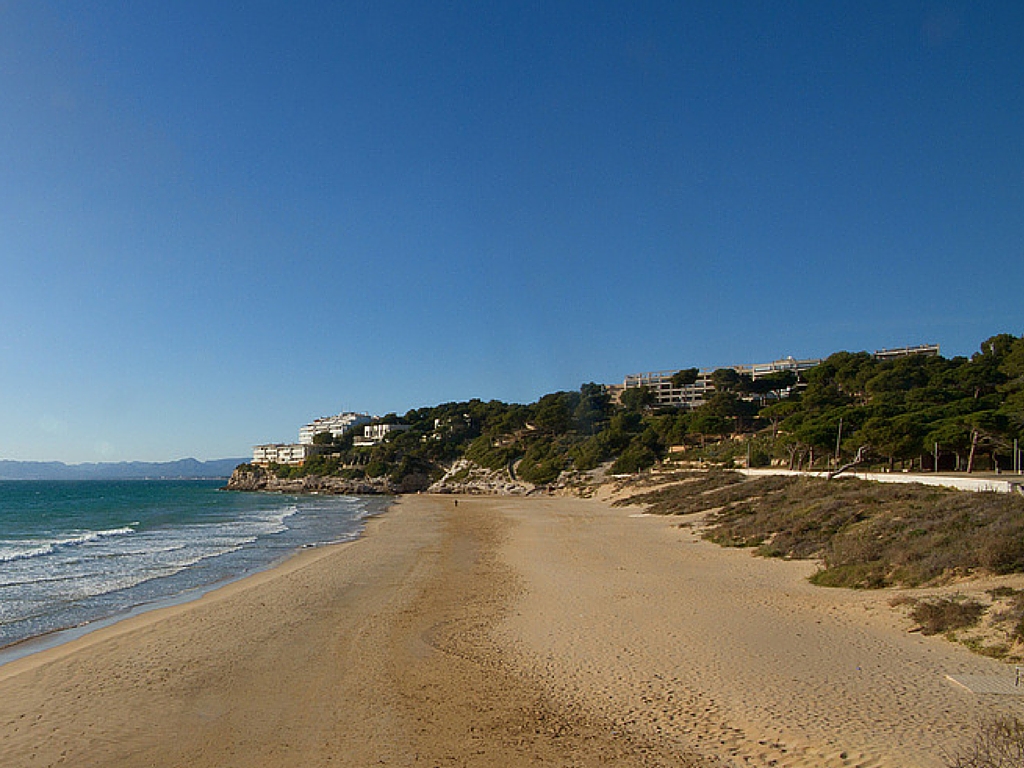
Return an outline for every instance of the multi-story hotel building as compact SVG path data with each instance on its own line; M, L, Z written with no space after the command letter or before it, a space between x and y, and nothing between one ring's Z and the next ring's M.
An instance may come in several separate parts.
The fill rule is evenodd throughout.
M299 444L313 445L315 434L328 433L335 437L339 437L351 429L370 423L371 418L368 414L347 412L332 416L319 418L301 427L299 431Z
M255 446L253 450L253 463L262 465L279 464L301 464L317 451L315 446L303 444L265 444Z
M656 404L691 409L704 404L715 388L712 382L712 375L715 369L704 369L699 371L697 380L692 384L677 388L671 381L677 370L649 372L627 375L622 385L609 385L607 389L613 400L618 401L624 391L631 388L646 387L654 393ZM741 374L749 375L754 380L773 373L788 371L799 374L819 365L824 359L795 359L791 356L768 363L727 366ZM873 357L880 360L919 354L938 357L940 349L937 343L874 351Z
M877 359L881 360L918 354L932 357L936 357L940 355L940 347L937 343L878 350L874 352L873 356Z
M301 464L321 449L313 443L317 434L328 433L335 437L341 436L349 430L369 423L372 418L366 413L343 413L333 416L319 418L299 429L299 443L295 444L274 443L254 446L253 453L253 463L262 465L277 464L285 464L296 465Z

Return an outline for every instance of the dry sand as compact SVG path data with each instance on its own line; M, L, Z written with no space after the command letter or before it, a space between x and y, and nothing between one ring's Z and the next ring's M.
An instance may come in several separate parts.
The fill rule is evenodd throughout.
M810 565L765 560L700 542L671 518L642 517L597 501L561 499L462 498L406 496L357 542L303 553L273 570L225 587L194 602L138 616L0 668L0 767L280 766L682 766L695 765L866 766L943 766L943 752L966 740L980 717L1003 710L1020 714L1024 697L973 694L947 681L945 674L1006 675L1006 667L943 641L910 633L882 594L819 589L806 583Z

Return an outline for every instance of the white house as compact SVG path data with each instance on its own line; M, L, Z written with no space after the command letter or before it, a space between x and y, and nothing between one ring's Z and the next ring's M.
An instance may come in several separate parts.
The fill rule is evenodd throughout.
M371 424L363 427L363 437L355 439L353 444L357 446L364 446L375 445L385 440L389 435L410 429L411 427L407 425L389 424Z
M349 430L369 423L371 419L368 414L347 412L332 416L319 418L301 427L299 433L299 444L313 445L315 434L328 433L335 437L339 437Z

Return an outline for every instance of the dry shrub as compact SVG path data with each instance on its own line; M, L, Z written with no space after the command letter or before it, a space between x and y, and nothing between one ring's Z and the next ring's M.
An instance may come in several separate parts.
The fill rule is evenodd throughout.
M756 546L760 555L799 559L821 559L824 568L813 580L820 585L868 588L892 586L920 586L981 570L1000 574L1024 572L1024 497L1007 494L965 492L924 486L880 484L851 478L831 480L770 476L744 480L739 473L720 471L690 474L685 483L635 496L624 503L649 505L649 512L668 514L709 512L704 537L725 546Z
M817 586L859 589L878 589L887 586L887 577L885 563L878 561L862 563L850 563L824 568L811 576L810 581Z
M648 512L652 514L667 514L680 515L704 511L722 504L716 493L735 484L747 485L740 473L722 470L675 472L669 480L678 484L635 495L615 501L614 506L626 506L640 504L648 506Z
M994 612L993 623L1003 628L1010 643L1017 643L1024 642L1024 591L1018 590L1008 587L998 587L987 592L994 600L994 606L1001 606L1000 610Z
M912 618L920 624L920 632L925 635L942 634L972 627L976 625L986 610L985 606L974 600L950 598L939 598L932 600L923 600L916 603L911 611Z
M1015 716L1006 715L995 717L983 723L979 729L974 742L967 750L952 757L947 761L948 768L1019 768L1024 765L1024 722Z

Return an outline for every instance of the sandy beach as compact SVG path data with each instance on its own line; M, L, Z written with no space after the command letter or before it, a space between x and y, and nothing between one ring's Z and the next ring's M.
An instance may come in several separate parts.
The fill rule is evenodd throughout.
M139 615L0 668L0 765L6 766L404 766L944 766L944 754L968 740L979 719L999 711L1022 713L1024 696L971 693L945 676L1008 675L1006 666L940 639L916 634L888 604L893 593L827 590L806 583L812 564L765 560L702 542L671 518L650 517L593 500L462 497L405 496L356 542L304 552L272 570L229 585L193 602Z

